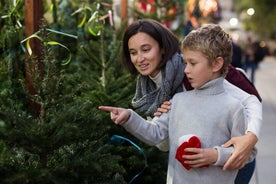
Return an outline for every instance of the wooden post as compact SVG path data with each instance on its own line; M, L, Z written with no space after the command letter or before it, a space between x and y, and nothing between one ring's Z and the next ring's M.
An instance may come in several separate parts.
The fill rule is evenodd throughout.
M43 17L43 0L25 0L24 4L25 10L25 36L27 37L33 34L39 30L41 21ZM36 90L33 85L33 79L35 74L33 73L35 67L38 67L40 72L39 75L42 76L42 72L41 51L41 44L39 40L37 39L34 39L30 40L30 45L32 49L33 53L33 54L36 58L37 62L26 62L25 66L26 74L26 84L30 94L35 95L36 94ZM36 118L39 114L40 109L40 105L30 101L29 104L29 109L33 114ZM29 57L28 52L25 57Z
M128 20L128 0L121 0L121 22L124 24L126 24Z

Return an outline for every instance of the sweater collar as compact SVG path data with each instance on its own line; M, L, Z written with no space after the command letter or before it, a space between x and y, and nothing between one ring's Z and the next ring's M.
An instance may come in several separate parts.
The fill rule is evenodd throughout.
M219 78L212 80L206 83L202 86L200 88L194 89L197 94L209 95L213 95L223 93L225 90L223 85L223 81L226 80L222 77L219 77Z
M149 77L156 85L158 89L161 85L162 83L162 75L161 71L154 77L149 76Z

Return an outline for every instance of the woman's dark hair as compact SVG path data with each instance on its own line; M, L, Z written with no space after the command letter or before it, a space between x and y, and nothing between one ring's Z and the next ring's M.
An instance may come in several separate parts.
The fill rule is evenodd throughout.
M158 42L160 49L163 49L164 51L161 62L159 68L162 68L168 60L170 60L174 54L178 52L180 53L180 43L178 39L168 28L164 26L160 23L152 19L142 19L134 22L130 25L127 28L124 34L123 41L123 46L121 55L122 59L122 64L130 73L134 75L138 73L138 72L133 64L132 64L129 51L128 42L131 37L140 32L146 33Z

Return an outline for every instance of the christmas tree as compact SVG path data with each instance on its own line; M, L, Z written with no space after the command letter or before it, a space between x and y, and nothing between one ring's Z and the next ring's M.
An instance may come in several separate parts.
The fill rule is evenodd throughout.
M119 30L115 30L112 24L108 23L107 19L99 19L109 14L110 7L93 2L87 2L80 7L77 1L65 1L53 2L52 23L47 20L42 23L40 29L32 39L40 39L42 48L41 57L27 56L26 51L33 49L28 47L27 42L23 35L24 27L17 24L22 21L22 1L15 5L2 7L9 17L1 21L1 33L4 35L1 40L0 88L0 165L1 183L155 183L164 183L166 178L167 154L160 152L157 148L148 146L131 136L120 127L115 126L110 119L109 114L98 111L97 106L102 105L111 105L129 108L135 87L135 77L131 76L124 71L120 63L121 38L124 26ZM31 83L36 93L30 93L26 79L26 75L32 75ZM94 20L84 19L85 16L92 16L97 10L98 14ZM26 66L33 66L26 70Z

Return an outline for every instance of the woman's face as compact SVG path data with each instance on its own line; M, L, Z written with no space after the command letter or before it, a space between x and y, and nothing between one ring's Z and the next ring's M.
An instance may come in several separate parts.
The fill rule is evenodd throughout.
M158 67L161 61L163 52L160 47L157 41L154 39L149 35L143 32L139 32L131 37L130 38L128 42L128 46L130 54L131 61L140 74L145 76L147 75L151 75L149 76L154 77L159 73L160 69L158 69Z

